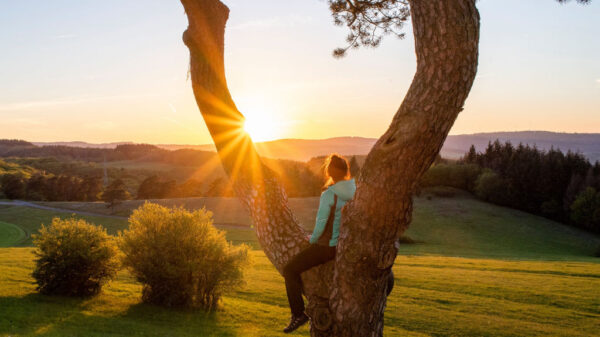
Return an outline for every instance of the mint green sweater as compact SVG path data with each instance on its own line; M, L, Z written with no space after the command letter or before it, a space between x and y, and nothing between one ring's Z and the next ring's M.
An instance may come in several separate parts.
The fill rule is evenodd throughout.
M356 190L355 179L339 181L335 184L330 186L321 194L318 212L317 214L315 227L309 241L312 244L317 243L318 239L323 233L330 213L331 207L334 203L334 194L338 196L333 224L332 237L329 243L329 246L336 246L338 241L340 221L341 221L341 210L345 203L353 198Z

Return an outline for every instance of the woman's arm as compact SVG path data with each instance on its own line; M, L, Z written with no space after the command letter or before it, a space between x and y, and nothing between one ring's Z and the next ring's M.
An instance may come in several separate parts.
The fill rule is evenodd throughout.
M331 207L334 201L334 192L328 189L322 193L320 198L319 207L316 219L315 227L309 241L312 244L316 243L323 232L325 228L329 215Z

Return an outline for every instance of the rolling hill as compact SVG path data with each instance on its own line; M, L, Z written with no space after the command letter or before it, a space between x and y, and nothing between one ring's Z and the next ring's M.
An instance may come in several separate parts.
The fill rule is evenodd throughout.
M497 139L502 142L509 141L515 144L520 143L534 145L546 151L552 147L561 149L566 152L568 150L580 152L593 162L600 159L600 133L561 133L542 131L521 131L519 132L501 132L454 135L448 136L441 153L444 158L458 159L466 152L473 143L479 151L484 150L488 143ZM328 154L334 152L347 155L366 155L377 140L373 138L353 137L337 137L326 139L284 139L255 143L260 154L266 157L302 161L307 161L311 158ZM57 145L79 147L113 148L121 144L131 144L131 142L96 144L81 142L38 142L32 143L38 146ZM185 149L192 149L208 151L214 151L213 144L192 145L160 144L159 147L170 150Z

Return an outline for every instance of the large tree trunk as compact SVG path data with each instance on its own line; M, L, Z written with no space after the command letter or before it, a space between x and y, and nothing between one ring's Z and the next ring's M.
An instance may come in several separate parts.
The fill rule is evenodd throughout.
M189 25L183 36L183 40L190 50L190 70L195 98L213 139L225 170L232 181L234 190L250 213L259 241L267 256L281 273L286 263L302 249L308 245L307 234L300 226L288 206L286 194L272 171L263 165L248 134L243 130L243 117L236 107L227 88L224 67L224 33L229 9L218 0L181 0L189 20ZM326 309L333 263L303 274L306 295L310 300L307 310L315 313L317 303ZM320 312L329 310L316 310Z
M395 244L410 222L412 211L412 196L419 178L429 168L442 146L471 89L476 74L478 59L479 17L474 0L409 0L410 6L417 59L417 71L408 93L385 134L379 139L370 152L362 169L355 198L344 209L334 273L333 287L330 297L331 308L335 316L334 336L381 336L383 329L383 314L386 302L386 280L396 257L397 249Z
M435 158L467 97L476 74L478 53L479 17L474 0L410 0L417 59L417 71L407 95L388 129L371 150L359 177L356 197L344 208L336 261L302 274L308 301L307 312L312 319L311 330L313 336L381 336L383 332L383 314L386 303L387 280L397 253L396 241L409 224L412 211L412 196L417 181ZM184 35L184 41L190 50L192 85L198 105L214 141L225 169L233 183L235 192L250 212L260 244L271 261L280 272L291 257L308 244L306 236L287 205L287 197L272 171L262 164L249 137L242 129L243 117L236 107L227 88L224 67L224 33L229 10L218 0L182 0L190 24Z

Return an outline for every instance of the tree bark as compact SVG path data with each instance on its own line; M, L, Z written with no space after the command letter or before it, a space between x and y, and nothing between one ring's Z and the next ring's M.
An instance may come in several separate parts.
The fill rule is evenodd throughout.
M383 332L383 315L386 303L387 283L397 252L396 241L410 223L412 211L412 197L417 181L434 160L469 93L476 73L478 58L479 16L474 0L410 0L417 61L417 70L411 86L389 128L371 150L358 178L358 187L354 200L344 207L336 261L302 274L308 301L307 311L311 319L311 335L316 336L381 336ZM191 55L190 70L194 94L225 169L233 183L235 192L249 211L261 246L280 273L288 260L308 244L305 233L288 207L286 195L273 172L262 164L249 137L243 130L243 117L236 107L227 87L224 65L224 33L229 11L219 0L182 0L190 24L183 37Z
M471 89L476 73L478 61L479 17L474 0L409 0L413 26L417 64L416 74L404 100L388 129L371 150L361 171L355 198L344 208L334 272L333 288L330 297L330 305L335 318L333 336L381 336L383 332L383 314L386 303L386 281L397 254L396 241L410 223L412 211L412 196L419 178L429 168L442 146Z
M233 189L246 207L250 214L260 243L268 258L281 273L287 262L309 244L306 233L302 228L288 206L287 197L275 174L262 163L249 136L243 129L243 117L236 107L227 88L224 65L224 34L229 12L228 8L218 0L181 0L187 14L189 23L188 28L183 35L183 39L190 51L190 71L195 98L213 139L222 163L233 184ZM302 276L305 286L305 294L309 299L308 312L330 312L326 310L319 310L315 302L326 309L333 263L305 272Z

